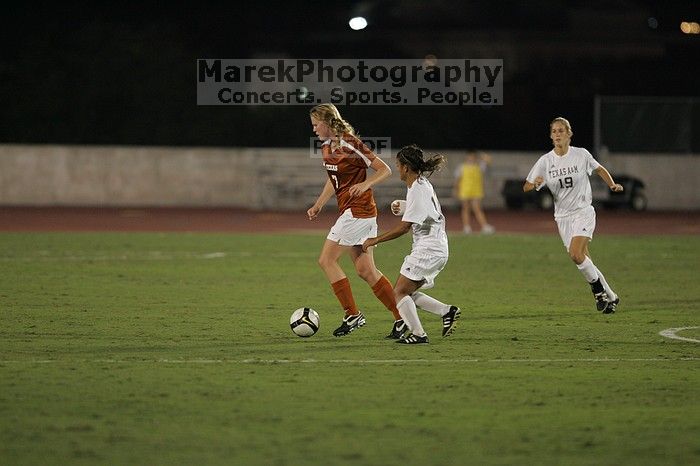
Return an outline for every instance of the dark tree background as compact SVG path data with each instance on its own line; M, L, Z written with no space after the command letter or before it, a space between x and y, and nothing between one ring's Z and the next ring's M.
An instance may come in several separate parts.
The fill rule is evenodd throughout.
M527 2L378 0L355 2L300 1L276 2L202 2L120 5L83 3L25 4L4 12L3 51L0 64L3 123L0 127L0 143L120 144L222 146L305 146L311 134L306 106L200 107L196 105L196 59L201 58L420 58L430 53L445 58L503 58L506 71L503 106L489 108L433 106L408 107L362 106L341 108L343 115L365 135L391 136L395 146L416 142L426 147L537 150L549 147L547 124L555 116L564 115L573 122L577 145L592 146L593 133L593 101L595 95L700 96L696 67L700 60L700 36L681 33L680 21L700 19L697 1L589 1L535 0ZM346 21L358 13L368 17L369 27L362 31L350 31Z

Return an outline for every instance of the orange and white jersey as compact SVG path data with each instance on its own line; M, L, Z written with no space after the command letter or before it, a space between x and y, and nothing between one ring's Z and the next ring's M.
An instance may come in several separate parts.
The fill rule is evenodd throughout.
M349 190L351 186L365 181L367 177L367 170L377 156L357 137L345 132L339 144L335 149L331 149L331 140L325 141L322 146L323 163L335 191L339 210L341 213L350 208L354 218L368 218L377 216L377 209L371 188L360 195L355 197L350 197Z

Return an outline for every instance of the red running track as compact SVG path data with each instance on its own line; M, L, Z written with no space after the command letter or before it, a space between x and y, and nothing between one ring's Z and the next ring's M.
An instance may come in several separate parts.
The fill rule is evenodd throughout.
M254 211L232 208L165 208L41 207L0 207L0 231L173 231L212 232L276 232L318 230L327 231L334 222L338 214L334 208L326 209L317 220L309 221L304 211L284 212ZM700 235L700 211L686 212L637 212L597 209L596 234L641 234ZM494 210L486 212L488 220L496 229L497 233L557 233L551 210L546 212L531 210L519 211ZM380 213L378 221L381 230L386 230L400 220L387 211ZM448 231L461 231L461 224L458 211L446 212Z

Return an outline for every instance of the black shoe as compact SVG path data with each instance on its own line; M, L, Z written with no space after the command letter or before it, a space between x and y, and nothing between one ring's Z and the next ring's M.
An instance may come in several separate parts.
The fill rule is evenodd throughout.
M598 293L594 293L594 295L596 302L596 307L598 311L602 311L606 310L610 302L608 299L607 294L604 292L600 292Z
M610 301L608 302L606 308L601 312L604 314L610 314L615 313L617 305L618 305L620 301L619 297L614 300L615 301Z
M394 322L391 332L384 338L389 339L401 339L407 331L408 327L402 319L399 319Z
M454 329L456 324L456 320L460 318L461 314L461 310L455 306L450 306L449 311L442 318L443 323L442 336L446 337L450 335Z
M427 335L423 336L410 335L410 336L397 340L396 343L403 344L427 344L429 343Z
M342 322L340 326L335 330L334 329L333 335L337 337L346 335L350 333L361 326L365 325L366 321L364 314L360 313L356 315L349 315L344 317Z

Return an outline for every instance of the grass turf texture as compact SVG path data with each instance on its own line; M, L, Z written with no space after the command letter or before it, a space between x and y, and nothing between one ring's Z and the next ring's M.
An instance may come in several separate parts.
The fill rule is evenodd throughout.
M430 295L463 308L463 316L452 338L440 338L440 318L420 312L432 344L414 347L383 340L393 321L362 281L350 273L354 294L369 323L344 339L330 336L342 314L316 260L324 236L319 235L101 234L1 234L0 239L0 464L238 464L242 465L545 464L691 464L700 462L700 406L698 400L700 345L659 337L662 329L698 325L700 237L597 237L590 248L596 263L623 298L618 313L609 317L596 312L592 294L555 236L451 237L451 259ZM312 306L321 315L321 331L310 339L297 338L288 327L289 314L300 306ZM404 238L380 246L375 252L376 263L393 282L411 241ZM689 329L678 334L700 340L700 329ZM352 272L349 261L343 260L344 270Z

